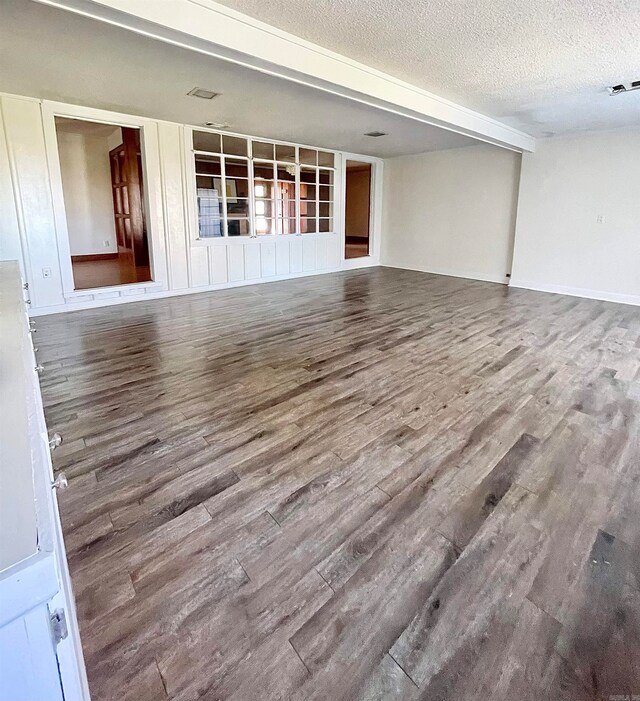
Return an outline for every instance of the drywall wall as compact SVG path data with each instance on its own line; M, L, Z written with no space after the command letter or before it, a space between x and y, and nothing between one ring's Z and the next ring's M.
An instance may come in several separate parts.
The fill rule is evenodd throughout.
M369 238L369 217L371 170L370 164L362 164L361 166L347 167L346 174L346 185L345 232L347 237Z
M478 146L389 159L385 161L383 235L381 262L386 265L483 280L506 283L511 266L521 154L487 145Z
M540 141L535 153L523 156L513 267L512 285L523 287L636 304L640 304L640 129L625 130L568 138L557 138Z
M113 253L117 252L115 229L109 156L109 144L107 135L98 136L87 133L75 133L68 131L57 131L57 138L70 249L71 256Z

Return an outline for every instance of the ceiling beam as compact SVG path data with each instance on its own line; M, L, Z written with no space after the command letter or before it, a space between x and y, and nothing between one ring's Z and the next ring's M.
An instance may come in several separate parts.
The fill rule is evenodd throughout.
M516 151L534 151L535 138L505 124L341 55L282 31L210 0L165 0L158 2L143 0L36 0L43 3L99 20L151 37L312 87L435 126Z

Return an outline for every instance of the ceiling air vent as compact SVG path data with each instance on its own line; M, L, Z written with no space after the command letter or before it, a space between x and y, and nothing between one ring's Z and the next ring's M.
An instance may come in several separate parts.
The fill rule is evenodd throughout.
M640 89L640 80L636 80L626 85L624 84L619 84L606 88L611 96L620 94Z
M187 95L196 97L204 99L210 100L221 94L202 88L196 87L187 93Z
M387 133L379 131L374 131L363 134L366 136L376 138L388 135Z

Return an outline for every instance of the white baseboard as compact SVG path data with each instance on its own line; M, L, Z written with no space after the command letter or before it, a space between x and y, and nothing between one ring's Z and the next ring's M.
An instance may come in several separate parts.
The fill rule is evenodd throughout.
M174 297L192 294L197 294L233 288L328 274L378 266L379 264L376 258L366 258L359 265L352 267L339 267L326 269L278 275L262 278L251 279L204 286L169 290L149 291L136 294L134 290L128 290L126 295L121 295L110 297L105 296L99 299L73 301L73 297L69 297L66 304L34 308L29 310L29 317L35 317L74 311L78 311L122 304ZM109 291L117 290L113 286Z
M381 263L381 267L387 267L428 273L438 275L494 283L508 285L508 278L505 276L499 276L476 272L463 272L446 269L440 269L413 267L402 265L397 265L386 263Z
M512 287L531 290L598 300L631 305L640 306L640 295L631 295L598 290L594 290L586 288L577 288L565 286L549 284L541 284L519 279L511 279L510 286Z

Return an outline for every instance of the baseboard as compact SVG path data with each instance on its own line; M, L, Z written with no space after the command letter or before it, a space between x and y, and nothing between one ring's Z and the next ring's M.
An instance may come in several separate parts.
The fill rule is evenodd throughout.
M511 279L510 286L512 287L550 293L584 298L630 305L636 306L640 306L640 295L631 295L598 290L594 290L586 288L577 288L565 286L549 284L541 284L519 279Z
M377 259L367 259L358 266L351 267L344 265L328 269L285 274L268 277L187 288L169 290L165 289L136 293L135 288L127 290L126 295L110 296L117 291L117 287L105 288L104 292L105 296L97 299L73 301L73 297L68 297L69 301L65 304L34 308L29 310L29 317L36 317L75 311L79 311L135 302L141 302L193 294L199 294L240 287L278 282L290 280L375 267L379 265ZM158 283L151 282L150 285L157 286Z
M430 269L390 264L388 263L381 263L381 267L386 267L428 273L436 275L466 279L507 285L508 283L506 276L500 277L477 272L463 272L444 269Z
M95 261L114 260L118 258L118 253L107 253L105 254L97 254L75 255L71 256L72 263L76 263L85 262Z

